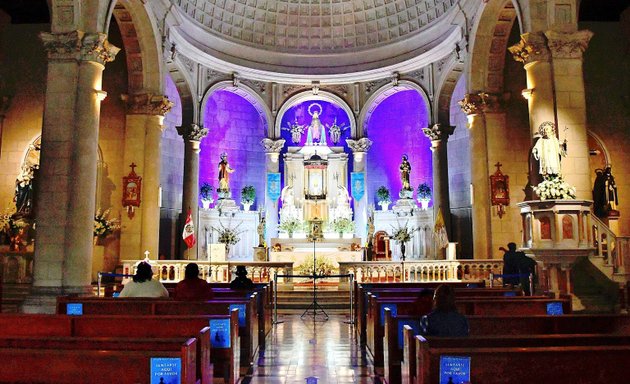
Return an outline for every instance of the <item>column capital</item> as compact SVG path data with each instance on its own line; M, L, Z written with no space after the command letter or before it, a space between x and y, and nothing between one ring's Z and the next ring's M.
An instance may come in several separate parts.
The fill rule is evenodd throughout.
M90 61L96 62L103 65L114 60L115 56L121 49L109 43L107 39L107 35L102 33L86 33L82 31L76 30L65 33L55 33L43 32L39 35L47 52L49 60L67 60Z
M279 139L275 140L268 138L263 138L260 143L266 153L280 153L283 148L285 143L285 139Z
M548 45L553 58L572 59L577 58L581 58L588 45L589 42L593 35L593 32L586 30L576 31L578 32L566 33L558 32L550 30L544 33L548 40Z
M439 141L446 140L454 131L455 127L449 125L437 123L432 126L433 127L422 128L424 135L432 141Z
M351 139L346 139L346 143L347 143L349 148L354 152L368 152L369 149L373 143L370 139L364 137L357 140Z
M127 113L130 114L153 115L165 116L171 109L174 104L173 102L169 101L168 97L163 95L155 95L148 93L141 94L127 95L125 94L121 95L121 99L127 104Z
M481 92L477 93L466 94L464 98L458 102L463 112L467 115L474 115L484 113L500 112L501 108L498 95Z
M529 33L521 34L521 40L516 44L507 48L513 56L514 60L527 64L537 61L548 61L550 56L548 47L547 47L545 35L540 32L533 32Z
M178 132L185 140L193 142L200 142L208 133L208 129L199 126L199 125L193 123L176 127Z

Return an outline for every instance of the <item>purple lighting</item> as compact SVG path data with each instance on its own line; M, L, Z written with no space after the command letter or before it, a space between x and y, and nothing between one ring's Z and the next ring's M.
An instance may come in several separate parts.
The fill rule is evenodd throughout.
M320 106L322 111L318 118L326 128L327 146L345 146L345 140L350 137L350 123L349 118L344 110L339 106L332 102L320 100L309 100L300 103L288 109L282 117L281 128L281 137L286 140L286 146L302 146L306 144L308 126L311 122L313 118L311 113L320 111ZM306 127L299 143L293 143L289 128L296 124ZM334 144L331 138L329 127L333 125L335 122L342 130L339 142ZM309 114L309 107L311 111Z
M432 186L431 142L423 133L421 129L427 127L429 122L428 109L421 95L416 90L402 90L380 101L370 118L366 128L368 135L373 144L368 153L367 172L367 187L372 201L376 203L376 190L382 185L388 187L393 201L398 200L398 194L402 186L399 169L403 154L408 154L412 169L410 179L411 185L414 189L414 199L416 195L415 191L420 183L425 182Z
M264 204L264 194L265 154L259 142L266 136L263 118L249 101L238 95L227 90L219 90L212 94L206 104L204 114L204 127L208 128L209 132L206 138L202 140L201 145L199 179L200 184L207 181L216 189L218 185L218 164L220 160L220 154L225 151L228 155L228 162L235 171L230 177L230 186L232 197L236 202L240 204L240 190L247 185L253 185L256 191L256 198L253 209ZM216 191L214 195L216 201Z

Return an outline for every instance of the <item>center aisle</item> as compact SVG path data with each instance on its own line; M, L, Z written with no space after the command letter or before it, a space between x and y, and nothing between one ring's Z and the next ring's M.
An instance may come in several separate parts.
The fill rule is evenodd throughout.
M324 322L314 322L312 316L301 319L299 315L285 315L278 319L285 322L276 325L268 337L266 350L262 351L251 376L245 377L242 383L249 384L305 384L308 377L317 377L320 384L375 383L373 364L364 347L360 346L352 325L343 322L348 318L342 315L331 315L329 320Z

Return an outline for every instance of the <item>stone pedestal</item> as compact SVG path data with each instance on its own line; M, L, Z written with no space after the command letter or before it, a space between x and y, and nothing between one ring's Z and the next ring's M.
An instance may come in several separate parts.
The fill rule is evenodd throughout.
M392 207L393 212L400 216L405 216L412 215L414 210L416 210L417 206L414 200L410 198L403 198L398 200L397 200L393 208Z
M269 261L267 255L267 248L265 247L253 247L254 251L254 261L265 262Z
M239 208L236 203L234 199L228 198L218 199L216 206L217 211L218 210L220 214L225 214L234 212L239 211Z
M544 291L552 292L557 297L562 294L567 294L573 296L573 310L584 309L579 300L573 294L573 286L570 275L571 268L579 259L591 256L595 251L590 238L590 213L592 202L587 200L548 200L546 201L528 201L517 204L521 211L523 227L523 239L522 250L535 259L538 264L540 288Z

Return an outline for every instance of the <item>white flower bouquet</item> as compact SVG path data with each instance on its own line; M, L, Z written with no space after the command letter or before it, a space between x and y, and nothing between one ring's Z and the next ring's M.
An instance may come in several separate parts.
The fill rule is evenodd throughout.
M245 231L238 229L242 223L240 223L234 228L224 226L220 221L220 228L216 228L212 227L212 229L218 233L218 242L226 245L227 246L231 246L237 244L240 240L240 235Z
M286 231L288 233L292 233L303 228L303 224L299 218L295 217L289 217L282 221L279 226L279 229Z
M392 226L393 232L392 238L396 241L400 242L405 243L411 240L411 238L414 232L418 230L417 228L409 228L408 226L408 222L406 222L404 226L400 226L396 227L396 228Z
M116 230L120 229L120 225L118 219L109 219L110 210L108 209L102 212L100 209L95 213L94 220L94 227L93 234L95 237L104 238L106 237Z
M560 175L545 175L543 181L537 185L532 187L534 191L539 197L542 200L567 199L576 199L576 192L575 188L564 181Z

